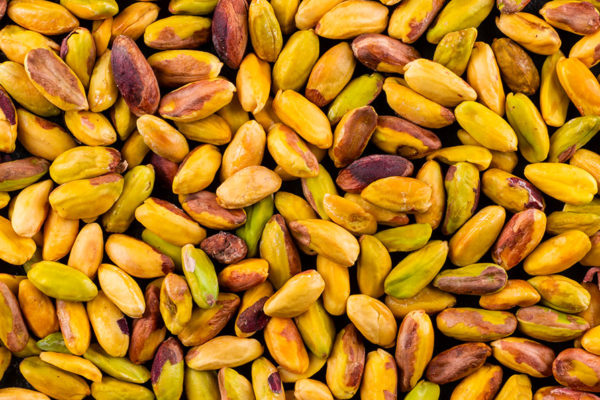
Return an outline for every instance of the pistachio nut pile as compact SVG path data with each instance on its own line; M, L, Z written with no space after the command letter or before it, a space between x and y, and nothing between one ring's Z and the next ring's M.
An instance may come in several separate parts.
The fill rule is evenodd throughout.
M85 0L0 0L0 371L0 400L180 400L397 400L600 400L600 349L600 238L600 155L594 137L600 129L600 84L592 69L600 60L600 0L455 0L195 0L145 1Z

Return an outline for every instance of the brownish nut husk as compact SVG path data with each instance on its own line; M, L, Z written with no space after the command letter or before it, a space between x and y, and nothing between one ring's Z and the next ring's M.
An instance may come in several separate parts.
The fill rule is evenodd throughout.
M495 262L507 270L511 269L527 257L537 246L543 238L546 227L546 215L541 211L537 209L527 209L514 215L505 226L492 250L492 257Z
M430 131L401 118L393 116L379 116L376 129L373 135L372 140L375 145L386 153L399 155L411 159L421 158L440 148L441 142L436 134Z
M12 153L15 149L15 144L17 137L17 124L18 116L17 111L12 101L6 91L0 87L0 126L3 133L0 136L0 150L7 153Z
M188 84L165 95L160 102L159 112L162 117L179 122L193 122L208 117L225 106L230 103L236 90L235 85L227 80L222 78L215 78L195 82Z
M216 78L219 74L223 64L215 55L207 52L195 50L169 50L155 53L148 57L148 63L152 68L160 85L170 87L178 87L199 80Z
M436 320L438 329L445 335L464 341L486 341L497 340L512 335L517 326L517 319L512 313L501 311L490 311L481 309L464 307L466 308L448 308L437 315Z
M544 197L537 188L527 181L509 173L496 168L492 168L485 172L482 177L482 192L495 203L506 208L509 211L516 213L531 208L539 209L543 211L545 207Z
M592 354L582 349L571 348L563 351L557 356L552 365L552 371L555 379L561 384L577 390L596 392L600 392L600 356Z
M191 194L181 195L179 199L184 210L195 220L207 228L214 229L230 230L242 226L246 221L247 216L243 209L229 209L221 207L218 203L216 194L206 191L201 191Z
M404 0L396 7L390 18L388 32L391 37L399 39L405 43L413 43L425 32L436 16L444 4L444 0Z
M386 35L372 33L374 34L363 34L354 39L352 43L352 50L355 56L362 64L371 69L376 71L401 74L404 73L404 66L408 63L420 57L420 54L414 48Z
M134 41L126 35L119 35L113 42L111 54L111 63L114 79L119 91L125 100L130 109L135 115L140 116L144 114L154 114L158 108L160 97L160 93L157 80L152 69Z
M437 384L444 384L456 381L465 377L471 374L481 367L492 353L491 349L487 344L478 342L460 344L448 349L436 355L428 364L425 376L430 381Z
M378 119L374 108L370 106L359 107L346 113L339 122L334 132L333 141L333 145L329 150L329 155L337 168L345 167L350 163L360 157L377 126Z
M397 337L395 357L399 370L400 391L406 392L414 388L422 376L433 354L434 338L434 329L430 317L422 310L410 311L404 318L399 328Z
M516 93L523 93L527 95L532 95L536 92L540 85L540 79L538 71L529 55L517 44L507 37L493 40L492 46L503 80L512 91Z
M226 232L221 232L208 237L200 242L200 248L220 263L225 265L236 263L243 260L246 256L248 251L248 247L243 239L233 234Z
M525 373L533 377L541 378L550 376L552 373L552 362L555 357L555 353L550 347L529 339L513 337L497 340L491 343L495 358L503 365L518 372Z
M538 11L549 24L557 28L581 35L589 35L597 32L600 28L600 12L596 9L592 3L569 0L557 0L548 2Z
M246 0L225 0L218 2L213 15L212 22L212 39L215 50L220 59L224 61L226 65L233 69L237 69L241 62L245 52L248 40L248 5Z
M359 388L365 364L365 348L359 333L357 329L350 323L337 334L333 349L331 354L327 361L326 376L326 382L335 398L342 399L350 399L355 395Z
M447 269L438 274L433 282L433 286L445 291L456 294L477 295L483 295L497 292L505 286L507 281L507 275L505 270L498 265L486 263L481 263L477 264L473 264L457 269Z
M14 353L24 349L29 339L29 334L26 326L16 297L6 284L0 282L0 308L2 312L3 323L0 327L0 339L6 348Z
M89 107L84 88L77 76L62 59L52 51L44 48L39 48L30 51L25 58L25 69L29 78L35 87L48 101L64 111L70 111L87 110Z
M156 350L165 337L166 331L160 312L159 306L160 302L160 287L149 284L146 288L145 297L146 308L141 318L133 319L131 338L129 349L129 359L136 364L141 364L152 359Z
M396 176L406 177L412 175L413 169L413 164L401 156L385 155L371 155L359 159L353 162L339 173L336 182L343 190L349 193L360 193L368 186L372 183L380 179Z

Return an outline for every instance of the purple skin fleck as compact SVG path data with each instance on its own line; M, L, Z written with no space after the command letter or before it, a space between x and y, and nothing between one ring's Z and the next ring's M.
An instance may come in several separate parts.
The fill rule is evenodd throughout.
M164 365L168 360L172 366L183 361L183 352L181 346L175 338L171 337L161 344L157 351L152 365L151 374L151 380L152 384L156 384L160 377Z
M270 318L264 314L263 309L264 305L269 298L265 296L249 307L240 314L238 318L237 325L240 330L245 333L249 333L258 331L264 329L268 322Z
M120 318L122 319L117 320L117 324L119 327L122 333L129 336L130 334L129 328L127 322L128 321L124 318Z
M517 177L512 177L507 179L508 183L510 187L518 187L522 188L528 192L528 197L529 201L525 204L525 208L533 208L541 210L545 209L542 195L528 182L524 180Z
M282 390L282 386L280 376L278 372L274 372L268 376L268 382L270 390L274 393L281 393Z
M0 109L3 113L5 117L11 125L15 125L16 123L15 109L9 97L0 89Z

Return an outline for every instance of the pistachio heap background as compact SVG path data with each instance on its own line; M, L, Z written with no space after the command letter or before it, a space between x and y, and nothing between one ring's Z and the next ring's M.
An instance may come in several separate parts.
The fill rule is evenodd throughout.
M270 326L271 343L264 344L263 331L252 336L265 346L263 355L274 365L262 359L251 368L251 362L233 369L251 380L254 371L256 387L263 383L263 395L256 398L283 398L283 393L271 393L266 376L272 372L272 368L285 363L291 366L305 361L293 351L304 346L311 351L329 355L334 341L334 334L347 333L351 346L359 347L358 341L364 343L365 355L383 347L388 355L379 351L372 354L372 363L363 374L361 387L347 388L343 382L352 380L360 365L353 365L346 370L338 364L339 375L327 378L325 365L310 378L329 383L335 395L347 390L345 398L382 399L381 388L391 384L391 371L384 372L386 363L394 356L400 365L398 378L398 399L421 379L424 379L433 337L433 357L454 346L465 345L445 354L429 366L441 381L455 380L441 385L440 399L459 398L495 399L493 389L499 389L515 373L530 373L533 390L557 384L549 368L553 358L564 350L572 348L587 326L579 319L567 340L556 342L547 327L516 327L516 322L506 314L494 314L501 319L496 328L506 330L479 340L488 342L505 336L512 338L495 342L493 357L489 348L480 343L464 344L484 335L444 326L444 319L436 321L435 314L447 307L495 308L497 299L478 295L487 291L489 294L503 287L508 280L527 280L548 298L543 299L557 311L577 313L591 300L590 310L581 313L593 325L600 323L600 292L593 283L582 287L560 277L545 282L544 274L555 273L581 283L589 266L600 266L600 236L595 235L600 226L600 212L595 201L586 206L595 193L587 175L581 177L581 186L572 171L553 170L544 164L532 166L525 172L527 165L544 161L569 163L594 172L596 156L583 152L573 155L581 147L597 153L599 140L593 136L600 129L600 117L571 121L563 130L561 141L544 141L544 132L539 129L539 117L533 116L527 94L539 110L540 79L543 81L544 56L535 41L529 45L534 51L515 47L505 39L493 44L494 39L506 38L494 21L500 14L495 5L487 8L484 1L454 1L449 3L470 3L471 10L477 10L473 19L478 26L461 26L458 33L450 33L436 52L436 46L427 41L427 30L412 44L414 50L399 43L367 35L353 42L354 36L340 40L330 39L336 37L336 30L353 25L334 16L322 21L316 35L307 31L295 34L290 42L290 33L297 30L291 23L283 27L282 42L275 40L259 42L249 37L246 50L241 52L236 29L228 18L239 18L239 9L223 7L218 18L217 38L208 20L196 20L198 32L184 47L208 52L197 60L210 66L205 77L221 77L208 82L202 80L187 87L188 92L165 96L188 81L157 66L160 63L159 53L173 40L171 34L159 34L168 24L163 19L170 16L168 1L138 2L133 8L127 8L133 2L119 2L119 11L131 13L121 20L122 33L136 35L135 44L122 37L106 45L119 53L94 59L100 74L112 70L121 85L118 88L105 86L101 77L95 84L89 70L71 67L80 80L87 72L90 86L99 90L94 98L82 84L80 96L67 81L65 90L57 92L63 110L71 107L67 114L48 103L37 114L66 128L74 137L56 134L51 143L36 142L35 134L26 138L20 132L17 141L0 140L4 153L1 160L21 160L31 155L26 148L52 163L53 156L64 152L76 143L90 146L110 146L121 153L112 150L81 150L81 154L70 152L54 163L49 175L35 176L27 184L52 178L55 184L46 183L45 196L54 189L52 204L71 213L70 207L82 200L73 195L74 186L58 186L77 179L95 169L90 178L109 173L91 184L108 185L102 200L90 198L83 213L98 214L96 207L107 206L108 212L95 221L102 227L105 247L102 263L119 265L134 277L143 293L151 282L175 293L189 284L192 293L182 296L181 304L193 304L195 315L201 306L208 309L214 302L214 284L211 288L191 288L190 274L184 273L177 264L183 263L178 247L183 247L183 259L194 258L201 283L210 286L212 262L218 275L233 259L235 266L244 257L244 248L248 247L248 257L276 259L276 253L284 249L289 258L281 264L289 267L289 270L270 270L264 260L253 260L238 270L230 269L219 275L220 307L229 308L224 314L230 318L221 331L213 332L200 322L201 328L187 329L188 341L179 336L186 346L181 347L184 356L197 350L189 350L198 343L198 337L210 333L219 337L240 334L239 325L235 326L243 299L251 299L262 307L261 297L270 295L267 283L260 283L267 278L278 289L299 267L305 272L292 289L271 304L269 315L287 317ZM399 106L402 100L416 100L409 95L404 83L393 78L403 77L388 68L403 70L403 66L380 65L378 57L388 57L402 63L421 58L433 59L458 72L465 81L439 74L439 67L421 59L415 62L412 76L406 77L410 87L430 98L442 101L439 88L447 83L449 93L471 96L484 86L478 86L476 76L489 85L490 70L466 69L469 52L485 57L485 46L475 42L484 42L493 47L502 71L514 69L511 76L502 76L507 99L506 108L512 108L508 116L504 113L505 126L491 112L469 101L454 109L459 104L454 98L444 105L429 103L428 118L419 119L416 103ZM536 270L542 260L515 263L509 256L503 257L491 247L516 212L523 211L523 221L543 243L572 228L585 232L568 232L569 243L562 248L560 257L552 255L551 260L561 260L563 266L573 260L574 265L566 270ZM573 76L566 122L581 115L600 115L600 87L581 80L584 76L579 64L572 66ZM401 325L406 310L401 301L382 294L383 283L389 269L401 262L411 267L394 274L386 281L385 292L403 298L411 298L437 275L435 286L455 295L435 291L430 317L435 332L428 332L425 313L415 312ZM214 227L193 208L207 200L191 193L200 190L216 193L227 208L245 208L246 218L239 209L227 215L228 227L220 220ZM119 198L123 181L117 174L127 176L135 165L152 165L153 170L141 166L130 175L132 203L150 196L154 199L138 205L133 222L114 217L117 212L111 206ZM379 181L360 194L372 180L390 175L406 175L439 183L436 162L427 161L432 152L440 167L442 176L451 182L453 176L473 182L472 188L459 183L446 183L443 203L428 191L426 185L411 179ZM288 342L282 331L294 324L287 319L299 311L282 310L286 307L308 307L308 298L320 296L324 280L323 307L312 304L313 320L306 318L303 327L300 318L294 319L304 342ZM244 112L236 102L239 95L247 111L262 108L266 93L269 94L268 110L278 87L293 89L322 107L324 115L290 92L279 95L280 111ZM461 380L452 375L464 361L458 354L461 348L479 365L487 358L487 364L502 367L503 378L500 380L498 367L482 367L455 390ZM31 387L18 370L22 359L14 355L2 379L0 387ZM138 318L145 311L133 302L118 303L119 293L115 298L97 298L97 304ZM385 25L397 5L389 5L386 17L379 1L369 1L369 10L378 10L359 15L366 21L370 18L373 26ZM49 51L32 53L30 76L50 72L45 67L58 64ZM512 345L521 356L534 354L539 364L518 372L502 364L516 366L509 351L501 348ZM81 67L86 39L71 35L71 53L59 51L69 65L69 57ZM242 167L257 163L281 175L283 181L280 188L277 176L265 169L247 170L247 176L235 179L218 191L222 180ZM597 380L592 389L600 391L600 358L579 350L564 355L580 358L594 369ZM163 398L178 398L178 380L171 375L154 385ZM314 223L314 226L291 221L293 216L319 215L323 219L341 218L335 221L346 229ZM86 101L91 108L104 114L92 121L103 129L86 129L86 123L76 115ZM107 334L103 341L92 336L92 342L126 349L131 358L133 338L130 344L125 334L117 338ZM262 179L259 187L265 193L275 192L275 202L267 200L246 207L253 191L247 189ZM113 324L110 332L115 333L118 324L122 328L118 313L86 309L92 320L94 315L100 320ZM266 35L270 40L273 31L266 29L274 20L260 14L254 14L254 35ZM562 44L559 46L566 56L581 36L556 28ZM316 65L326 83L335 78L340 89L323 98L321 93L305 91L307 85L318 88L328 87L320 80ZM514 283L524 303L539 300L535 290L521 281ZM43 251L53 260L61 254L58 261L69 265L69 243L66 250L46 246ZM84 221L66 224L73 234L86 231L93 238L97 226L86 225ZM367 200L388 207L407 207L405 215L400 209L369 215ZM136 45L155 68L158 86L148 81L149 71L140 60ZM203 96L210 99L200 110L182 111L182 104ZM231 370L223 370L220 380L241 389L240 377ZM556 131L555 125L561 126L561 111L567 102L558 100L552 126L548 126L549 137ZM31 221L27 206L14 207L11 218L19 218L24 225ZM19 49L19 43L12 45L0 32L0 62L6 60L6 49ZM323 148L330 147L322 127L335 121L331 129L336 132L329 155ZM0 273L25 276L24 268L3 263ZM467 315L453 308L444 314L449 322L456 314L459 320L470 321L476 314ZM29 277L39 285L55 271L45 273L44 265ZM167 331L162 356L173 348L177 354L179 345ZM211 262L198 250L205 235L213 240L201 247L207 249L216 249ZM501 111L506 104L491 94L486 105L495 111ZM173 313L166 326L175 333L185 329ZM144 244L132 240L129 237L149 243L167 255L160 255L158 250L143 258ZM533 1L523 11L540 17L539 10L545 2ZM526 53L541 76L536 84L532 64L514 65ZM464 271L463 276L449 272L436 273L476 263L487 263ZM345 290L356 296L362 293L379 297L380 304L359 295L346 304ZM11 93L15 108L22 108L20 98L29 94L24 90ZM178 275L158 284L152 279L174 269ZM556 211L566 211L568 214L556 214L540 226L541 212L533 210L542 208L547 216ZM314 64L330 49L337 48L339 53L328 52L335 68L325 62ZM220 344L218 340L211 347L217 353L224 348L236 353L231 343ZM554 285L562 283L562 298L550 299ZM199 220L201 228L171 206L183 208L192 217ZM593 398L576 396L575 392L540 399ZM2 215L8 217L8 199L17 197L17 190L4 197L5 205ZM403 0L415 9L423 8L428 1ZM310 201L312 208L281 192L296 194ZM56 36L46 33L58 46L71 28ZM129 110L140 115L157 109L156 117L140 117L137 122ZM270 131L274 117L285 121L293 130L280 125ZM262 329L266 320L259 312L256 320L248 322ZM406 204L398 206L398 200L404 192L414 197ZM483 113L488 120L473 126L475 113ZM36 117L20 111L18 125ZM204 118L207 125L195 131L193 119ZM258 352L258 343L239 345L249 352ZM383 313L386 323L374 324L373 314ZM555 37L544 30L549 48L556 45ZM0 28L15 24L6 15L0 20ZM357 227L356 238L362 235L359 243L354 244L349 227ZM15 39L33 46L37 43L27 35ZM315 118L297 119L299 107ZM80 25L93 31L92 21L79 18ZM388 153L403 155L406 159L396 157L364 157ZM530 338L546 346L512 339L513 337ZM403 351L388 345L395 346L399 327L399 342L407 347ZM153 388L143 370L140 379L148 388ZM450 255L446 258L447 246L442 242L454 237L454 245L450 242ZM348 60L350 43L359 60ZM272 87L264 89L265 76L272 75ZM121 274L120 268L102 267L107 273ZM34 370L41 367L32 358L26 368ZM265 1L254 1L256 10L265 10ZM109 242L110 233L124 231L129 237L113 236ZM546 65L556 65L560 56L550 57ZM34 166L45 173L48 167L43 161ZM147 43L144 43L144 28L155 20L158 22L147 29ZM18 253L21 258L31 251L30 244ZM402 115L417 125L401 121L392 116ZM126 317L129 333L133 335L132 318ZM522 377L512 379L509 385L522 385ZM521 179L515 179L499 170L508 169ZM332 195L346 193L353 203ZM295 386L285 379L283 385L288 392ZM202 17L214 18L210 5ZM25 294L36 291L30 286L18 290ZM289 229L287 241L282 241L280 233ZM415 217L415 211L431 211L430 214ZM521 27L506 27L526 36ZM493 262L509 268L508 276ZM391 311L396 317L397 327L390 323ZM137 392L136 398L145 398L150 392ZM233 100L235 105L212 112ZM214 235L223 230L238 236ZM481 391L479 395L465 394L463 390ZM423 390L436 392L430 385L419 386ZM581 264L579 262L591 245L593 248ZM10 58L24 58L25 54L12 53ZM29 336L40 340L30 326ZM87 358L94 362L93 350L88 351ZM293 4L294 1L278 1L277 5ZM143 364L154 371L151 359ZM295 175L303 180L293 178L290 169L297 168ZM305 230L311 231L316 240L306 236ZM352 321L359 329L346 328ZM584 59L588 66L596 62L592 59ZM395 226L407 226L399 230L388 230ZM239 1L223 1L226 4L240 4ZM472 254L471 249L482 250L481 254ZM375 237L374 219L379 223ZM81 260L90 254L76 254ZM387 35L389 30L373 29ZM144 73L136 76L136 66ZM341 96L337 96L342 87L347 86ZM518 307L507 309L514 315ZM93 217L81 215L82 219L93 220ZM270 388L277 387L269 377ZM288 21L295 12L288 10ZM511 130L517 130L517 136L510 135ZM271 219L273 213L284 216ZM425 278L422 272L434 272ZM513 391L506 398L516 398ZM32 261L28 262L27 269L32 269ZM416 391L411 399L420 398ZM288 168L277 167L277 161ZM362 262L362 273L356 264ZM185 5L185 0L172 2ZM504 236L505 244L512 236ZM576 381L570 383L581 390ZM214 145L199 147L205 142ZM289 64L278 59L288 58ZM203 43L196 48L194 41ZM256 293L248 295L251 287ZM518 137L519 151L515 152ZM347 75L337 73L345 69ZM33 15L22 15L25 20ZM224 242L229 252L223 251ZM505 52L501 60L498 53ZM295 236L295 244L289 242Z

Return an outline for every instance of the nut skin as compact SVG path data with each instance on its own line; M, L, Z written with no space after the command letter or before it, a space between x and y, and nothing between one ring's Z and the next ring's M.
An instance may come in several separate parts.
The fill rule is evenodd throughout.
M385 302L388 307L396 317L401 318L405 316L408 312L416 310L423 310L429 314L434 314L446 308L451 307L456 303L456 298L451 294L442 291L436 288L430 286L426 286L414 296L406 299L398 299L389 295L385 297Z
M258 58L254 53L249 53L243 60L238 71L236 78L236 86L238 94L238 98L243 109L254 114L260 113L264 109L267 104L271 87L271 69L269 64L265 61Z
M550 342L563 342L577 338L589 328L589 323L583 318L553 310L549 308L540 306L532 306L517 310L516 316L519 322L519 330L528 336L533 338Z
M438 384L444 384L456 381L470 375L482 366L483 366L488 357L492 355L492 349L485 343L472 342L458 345L450 348L436 355L429 363L426 370L425 375L428 381Z
M91 334L90 322L86 312L85 306L80 302L74 302L61 300L57 300L56 307L60 329L63 334L66 347L73 355L83 355L87 350L90 344Z
M3 87L14 100L29 111L43 117L49 117L59 115L60 109L46 99L29 79L26 70L22 65L12 61L7 61L0 64L0 83Z
M244 291L265 281L268 276L269 264L265 260L258 258L248 258L225 267L218 275L219 285L233 292L239 292Z
M97 294L97 287L85 274L75 269L59 263L51 261L41 261L34 264L27 274L28 279L38 289L47 296L67 301L79 302L92 300Z
M191 319L192 311L192 298L185 279L179 275L169 273L163 280L160 293L160 303L159 308L165 325L170 332L175 335L180 333Z
M60 56L75 73L85 88L89 87L89 82L96 59L96 52L95 43L89 30L80 27L74 30L66 37L63 40L60 51Z
M2 38L2 43L0 44L0 48L8 59L22 65L24 62L26 54L32 49L37 48L46 48L57 52L60 50L60 46L52 40L37 32L30 30L24 29L16 25L7 25L0 31L0 35Z
M190 320L178 334L178 338L184 346L198 346L203 344L212 339L219 334L233 316L239 305L240 301L237 295L229 293L220 293L214 306L209 309L202 309L198 308L193 310Z
M288 40L273 66L273 88L275 93L280 90L286 91L289 90L299 91L306 82L313 67L317 61L320 47L318 37L312 30L302 30L294 33Z
M263 347L257 340L253 339L240 338L233 336L219 336L199 346L196 346L189 350L185 358L186 364L189 367L200 371L217 369L225 367L235 367L251 361L261 356L263 352Z
M236 235L242 238L248 247L248 257L254 257L257 253L260 239L265 226L274 213L274 204L272 196L268 196L251 206L246 208L247 218L248 222L236 230Z
M533 377L541 378L550 376L552 373L552 362L555 357L554 351L549 347L537 342L527 339L514 337L497 340L491 343L495 358L503 365L518 372L525 373Z
M371 69L376 71L394 73L404 73L404 67L407 63L420 57L419 53L412 47L390 37L382 34L364 34L355 38L352 42L352 50L355 56L362 64Z
M401 118L392 116L378 116L377 125L372 139L374 144L379 148L387 153L396 154L411 159L421 158L440 148L442 144L436 134L430 131Z
M295 318L296 325L308 349L315 356L319 358L324 358L328 357L331 351L335 337L335 329L333 320L328 314L324 308L322 302L318 300L311 305L307 311Z
M0 124L1 125L4 133L0 136L0 148L5 152L10 153L14 151L15 147L17 129L18 117L17 111L12 101L7 93L4 89L0 89Z
M196 248L191 244L186 244L182 249L183 271L194 301L200 308L205 309L213 307L216 301L219 292L218 281L214 266L207 255L201 250Z
M418 0L408 0L400 3L394 10L390 18L388 29L388 33L390 37L398 39L405 43L413 43L426 31L428 27L433 21L435 17L444 4L442 0L428 0L424 1Z
M44 294L31 283L27 278L19 282L18 291L18 301L24 321L26 321L29 328L36 337L43 338L59 330L59 326L54 305L48 296ZM10 318L14 320L13 321L13 331L18 330L18 320L14 315ZM19 336L19 332L13 332L10 336ZM10 301L5 301L5 305L10 305ZM0 286L2 293L4 288Z
M184 377L184 389L187 398L191 400L200 400L205 399L212 400L216 400L220 398L218 385L217 374L215 371L197 371L190 368L185 368Z
M159 114L164 118L179 122L193 122L208 117L231 102L236 89L234 84L225 79L217 77L212 79L203 80L190 83L167 94L160 100Z
M4 319L0 333L0 339L9 351L16 352L24 349L29 339L29 334L16 297L4 283L0 283L0 306L2 309L2 314Z
M396 349L395 358L399 371L400 391L407 392L414 388L424 373L425 369L433 354L434 336L434 331L433 326L429 317L423 310L409 312L404 318L399 328L396 343Z
M512 335L517 326L517 320L513 314L502 311L491 311L474 308L449 308L444 310L436 316L437 327L444 335L464 341L490 341L500 339Z
M486 171L482 176L482 190L484 194L496 204L505 207L508 211L516 213L532 208L543 211L545 207L545 202L542 194L532 184L525 180L500 169L493 168Z
M172 337L162 343L158 349L152 365L152 376L151 381L153 390L157 398L179 398L183 392L184 380L184 370L185 366L183 360L184 356L182 347L176 339Z
M510 39L506 38L494 39L492 43L492 48L500 69L503 81L505 82L512 92L528 95L533 95L538 89L540 85L540 80L539 73L530 56L517 44Z
M316 400L333 400L333 397L328 387L323 383L319 381L313 379L303 378L295 382L293 395L296 400L307 400L311 399Z
M219 1L214 11L212 23L212 39L216 52L220 59L224 61L226 65L233 69L237 69L241 62L247 46L248 38L248 5L246 0L228 0L224 1Z
M206 252L210 256L222 264L233 264L242 261L247 255L248 248L245 242L239 237L227 232L222 231L203 240L200 244L201 249Z
M136 116L140 116L144 114L154 114L158 108L160 98L160 94L157 80L152 69L143 55L133 40L127 36L121 35L114 39L111 54L111 64L115 82L120 92L130 109Z
M392 176L402 176L404 177L412 175L413 169L413 164L403 157L390 155L370 155L356 160L340 171L336 180L337 185L343 190L348 193L360 193L370 184L378 180Z
M48 101L64 111L70 111L87 110L89 106L85 93L84 88L77 76L61 58L56 55L53 51L42 48L38 48L30 51L25 58L25 69L29 78L34 86Z
M433 281L433 286L445 291L456 294L479 295L483 295L496 292L500 290L505 286L508 279L506 272L503 268L494 264L481 263L477 264L473 264L457 269L447 269L441 272Z
M274 172L262 166L249 166L237 172L228 178L217 188L216 192L217 196L216 200L219 205L228 209L234 209L246 207L253 205L268 197L279 190L282 182L281 178ZM246 191L239 193L241 187L246 188Z
M421 248L427 244L431 236L432 232L431 226L428 224L411 224L405 226L384 230L375 234L375 238L381 241L382 243L389 252L395 252L399 251L406 252L417 250Z
M374 108L369 106L364 106L350 111L345 114L339 122L334 132L333 141L333 145L329 150L329 156L334 161L334 165L339 168L346 166L359 157L363 152L376 128L378 119Z
M264 304L273 293L273 286L268 282L264 282L250 289L244 293L235 323L235 332L238 337L249 337L258 331L264 329L270 318L264 314L263 308Z
M592 4L584 2L580 3L572 1L559 1L550 2L546 4L540 9L540 13L549 24L557 28L581 35L588 35L597 32L600 28L600 14Z
M363 373L365 364L365 349L360 336L353 324L349 324L337 334L332 353L327 361L326 376L326 382L335 398L342 399L350 399L357 393Z
M405 400L413 400L424 399L429 400L438 399L440 395L440 388L437 384L423 380L422 380L406 395Z
M251 372L253 388L257 397L261 399L285 399L285 395L281 379L276 367L267 359L264 356L252 362Z
M199 80L216 78L219 74L223 65L215 55L206 52L195 50L167 50L152 54L148 59L148 63L152 68L160 85L168 87L178 87Z
M581 349L572 348L565 350L558 354L552 365L552 371L555 379L560 383L573 389L587 391L598 392L600 389L600 377L599 373L600 365L600 358L596 355L587 352Z
M326 194L337 195L337 189L328 171L320 164L319 165L318 174L314 177L308 178L304 178L301 180L303 195L306 200L322 219L329 220L323 201Z
M569 53L569 57L577 58L583 62L586 66L591 67L596 65L600 60L600 59L596 53L596 49L600 35L597 30L596 32L592 34L586 35L573 45Z
M233 369L228 367L220 369L218 374L219 398L227 400L240 399L248 400L254 398L253 388L251 382Z
M600 129L600 119L595 116L585 116L572 119L557 130L550 138L550 151L548 159L549 162L566 162L573 156L575 152L585 145L597 134Z
M134 320L132 326L132 330L129 351L129 358L133 363L140 364L152 359L157 348L164 339L166 333L166 329L160 315L159 304L160 288L156 286L148 285L145 292L145 298L146 308L141 318Z
M307 146L305 142L292 130L286 126L281 124L275 124L269 131L267 138L267 144L269 152L279 166L285 171L294 177L307 178L317 176L319 171L319 164L317 159Z
M107 354L101 347L96 344L92 344L88 350L83 354L84 358L92 362L100 369L107 374L121 381L133 383L142 384L151 379L151 373L143 366L134 364L126 358L114 357Z
M521 211L515 214L507 223L500 234L496 243L492 249L492 259L499 265L508 270L519 264L522 261L536 248L543 238L544 233L546 229L546 215L538 209L533 208Z
M270 297L264 305L264 313L269 316L283 318L291 318L296 317L305 312L319 298L325 287L325 282L319 273L315 270L307 270L297 274L292 277L279 289Z
M201 191L196 193L181 195L179 199L183 209L195 220L203 226L213 229L226 229L224 230L234 229L242 225L246 222L247 218L246 212L242 209L227 209L222 207L217 203L215 194L207 191Z

